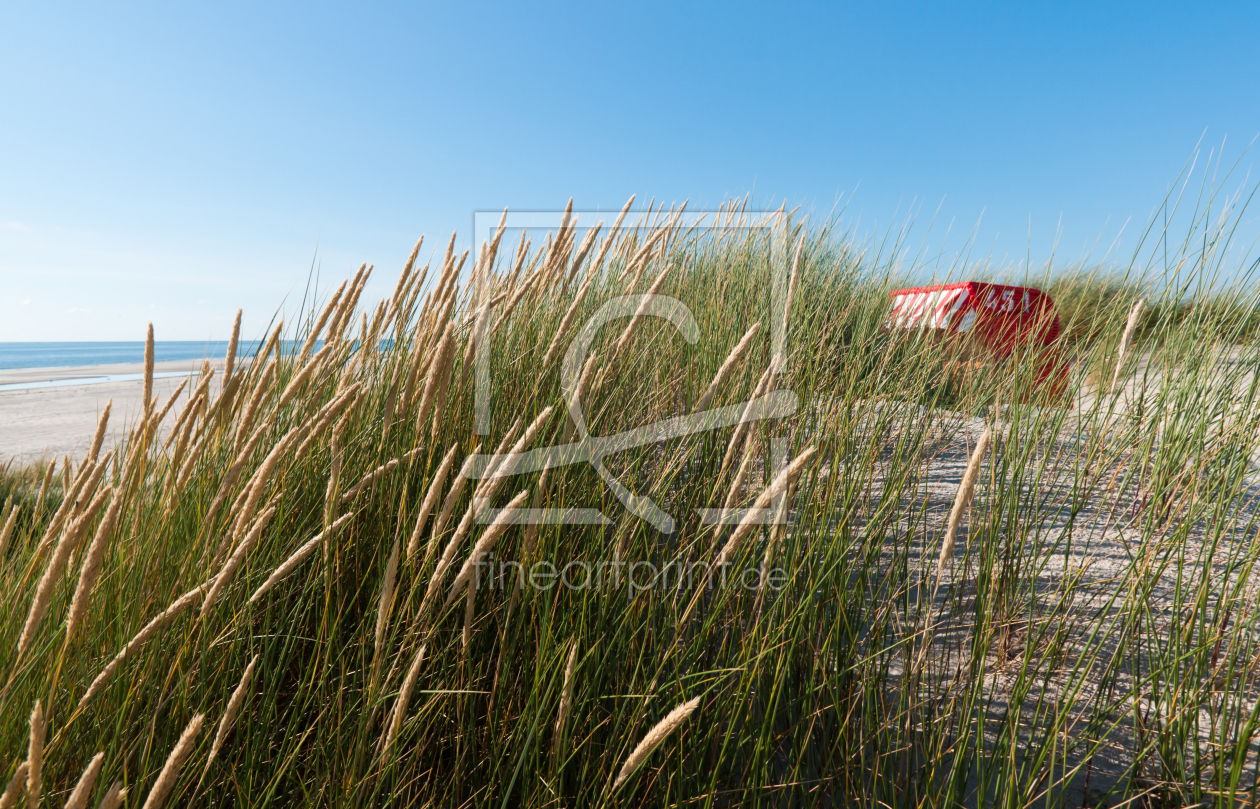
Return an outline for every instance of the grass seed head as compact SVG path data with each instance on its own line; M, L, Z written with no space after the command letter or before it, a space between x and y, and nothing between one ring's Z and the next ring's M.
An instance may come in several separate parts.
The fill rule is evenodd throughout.
M151 415L154 406L153 397L154 351L154 332L152 323L148 323L144 356L144 373L143 404L145 417Z
M945 568L953 554L957 534L963 514L973 498L980 467L984 457L991 435L992 426L986 426L975 445L956 493L955 499L948 517L946 533L943 539L938 561L937 576L938 583L944 573Z
M249 687L254 670L260 656L255 654L245 669L239 682L231 697L218 726L204 770L209 770L228 735L231 731L242 707L249 694Z
M121 780L113 784L99 803L97 809L119 809L122 805L126 797L127 791L123 786Z
M28 765L26 787L28 805L29 809L38 809L42 793L42 782L46 728L45 717L41 701L37 700L29 720L30 730L27 761Z
M103 764L104 752L97 752L85 769L65 805L65 809L86 809L95 783Z
M619 772L613 784L613 790L618 789L662 743L667 737L675 731L693 714L701 701L698 697L676 707L651 729L629 756Z
M0 796L0 809L16 809L22 794L25 789L29 767L29 761L23 761L17 767L4 792Z
M195 747L196 738L200 731L204 720L204 714L196 714L186 727L172 750L148 795L142 809L159 809L163 804L178 780L181 768Z

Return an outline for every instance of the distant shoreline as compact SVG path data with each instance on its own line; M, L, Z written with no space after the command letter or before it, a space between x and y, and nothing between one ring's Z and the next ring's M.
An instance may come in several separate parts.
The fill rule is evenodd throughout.
M74 369L144 363L145 341L66 341L62 342L0 342L0 374L14 371L31 370ZM157 363L194 361L199 364L202 359L220 360L226 357L229 341L154 341L154 359ZM256 348L251 341L238 346L238 356L251 356Z

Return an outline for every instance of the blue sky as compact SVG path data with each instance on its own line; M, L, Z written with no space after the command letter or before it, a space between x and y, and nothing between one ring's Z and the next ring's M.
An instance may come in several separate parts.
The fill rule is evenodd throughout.
M1103 258L1127 220L1118 253L1123 258L1198 144L1239 163L1230 188L1255 180L1248 144L1260 131L1260 6L1254 3L654 4L244 4L63 5L7 3L0 35L0 341L141 339L151 319L161 340L223 338L237 306L246 307L245 331L255 335L285 299L293 310L314 257L325 279L345 277L363 260L377 264L376 291L385 295L419 233L437 250L455 228L466 238L476 209L561 209L571 195L579 208L618 208L632 193L704 208L750 191L761 206L797 205L821 219L845 203L844 222L861 233L881 228L919 207L917 233L937 214L930 242L956 251L979 221L974 257L1044 262L1061 225L1059 259Z

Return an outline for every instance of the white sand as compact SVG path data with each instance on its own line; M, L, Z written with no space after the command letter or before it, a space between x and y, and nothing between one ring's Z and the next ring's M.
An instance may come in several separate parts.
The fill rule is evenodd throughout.
M109 447L135 420L142 406L143 380L0 391L0 466L15 458L17 464L27 464L64 455L80 456L89 449L102 410L112 397L113 405L105 447ZM9 384L96 377L107 374L143 374L143 363L86 367L29 369L0 371L0 386ZM154 395L161 407L184 379L179 377L154 379ZM196 372L202 361L184 360L155 363L155 373ZM181 395L181 404L186 399L193 380ZM222 360L212 364L221 370Z

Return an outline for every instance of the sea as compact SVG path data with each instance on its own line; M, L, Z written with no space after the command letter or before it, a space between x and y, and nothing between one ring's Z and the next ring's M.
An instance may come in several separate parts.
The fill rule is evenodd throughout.
M107 365L111 364L140 363L144 361L145 343L141 341L122 341L118 342L0 342L0 371L25 369ZM229 343L225 341L154 341L154 358L156 362L190 360L225 358ZM250 356L255 346L241 345L238 349L238 356Z

